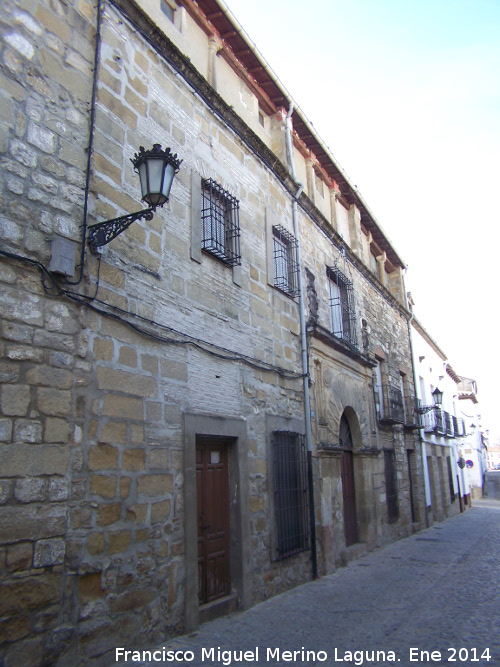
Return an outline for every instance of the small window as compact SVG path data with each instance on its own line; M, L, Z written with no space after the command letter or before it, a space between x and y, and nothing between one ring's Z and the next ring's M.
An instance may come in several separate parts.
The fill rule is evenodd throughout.
M307 473L307 454L304 436L297 433L286 431L275 431L272 438L274 494L277 531L277 559L283 559L309 548L309 515Z
M262 127L265 127L265 116L263 112L259 110L258 117L259 115L259 122Z
M335 268L328 268L330 299L330 309L332 333L352 346L357 348L356 324L353 291L353 284L339 269Z
M160 4L162 12L167 16L172 23L174 22L175 9L165 0L160 0Z
M297 243L295 237L291 234L282 226L273 226L273 253L274 275L274 284L276 288L284 292L290 296L295 297L298 293L298 281L297 279L298 267L296 260L296 255Z
M201 225L202 229L201 240L202 249L216 257L229 266L241 265L239 214L239 201L211 179L202 181L201 216Z

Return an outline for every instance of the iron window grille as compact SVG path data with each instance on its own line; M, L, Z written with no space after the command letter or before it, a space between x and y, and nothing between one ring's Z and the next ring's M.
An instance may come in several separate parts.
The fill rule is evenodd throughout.
M308 549L310 545L309 514L307 463L307 451L304 436L294 432L284 431L275 431L272 436L274 501L277 529L276 560L281 560Z
M273 226L273 254L274 276L274 283L275 287L292 297L298 296L298 265L296 260L297 242L296 238L281 225Z
M328 267L328 271L330 298L329 302L330 308L332 333L337 337L343 340L354 348L358 348L356 332L356 322L353 283L337 268Z
M227 265L232 266L241 264L239 212L239 201L212 179L202 180L201 217L201 225L202 229L201 238L202 249L216 257Z

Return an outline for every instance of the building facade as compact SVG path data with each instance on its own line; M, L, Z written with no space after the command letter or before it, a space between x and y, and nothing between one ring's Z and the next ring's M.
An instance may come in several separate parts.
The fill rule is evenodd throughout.
M471 473L471 466L464 454L469 451L471 434L470 425L464 417L463 390L463 379L454 371L445 354L416 318L412 318L412 338L417 391L418 409L421 414L421 441L426 501L426 523L431 524L464 511L470 507L474 483ZM436 405L435 391L441 391L442 397Z
M0 602L2 666L106 664L113 647L150 645L176 633L192 630L214 614L241 609L336 568L361 553L426 526L424 474L410 340L411 314L406 305L402 260L309 123L222 3L206 0L107 1L7 0L0 8L2 32L0 110L2 381L0 400ZM169 147L181 162L168 202L149 219L139 219L100 250L90 251L88 240L94 224L130 214L142 206L131 159L151 143Z

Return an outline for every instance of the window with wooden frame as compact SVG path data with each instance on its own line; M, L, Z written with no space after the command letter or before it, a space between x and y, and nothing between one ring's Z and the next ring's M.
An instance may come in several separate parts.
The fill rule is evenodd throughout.
M273 226L273 255L274 277L274 286L294 298L298 293L298 267L296 259L297 246L297 242L294 236L281 225Z
M212 179L202 180L201 195L201 246L204 251L216 257L229 266L241 265L239 213L239 201Z
M274 431L272 435L272 449L274 500L277 533L276 548L276 559L280 560L302 551L309 549L310 536L309 525L307 459L307 453L304 435L288 431Z

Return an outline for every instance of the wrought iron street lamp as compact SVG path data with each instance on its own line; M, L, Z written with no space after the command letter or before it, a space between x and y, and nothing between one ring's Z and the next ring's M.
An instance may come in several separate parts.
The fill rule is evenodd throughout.
M434 401L433 405L425 406L420 406L417 411L421 414L425 414L433 410L437 410L441 409L443 394L443 392L436 387L432 393L433 401Z
M181 162L176 155L171 152L170 147L163 150L159 144L154 144L152 149L147 151L141 146L138 153L131 160L135 170L139 174L142 198L150 207L143 210L89 226L88 231L88 237L90 248L94 251L99 247L106 245L120 234L134 222L142 218L146 220L152 220L155 209L169 201L169 196L174 177L179 170Z

